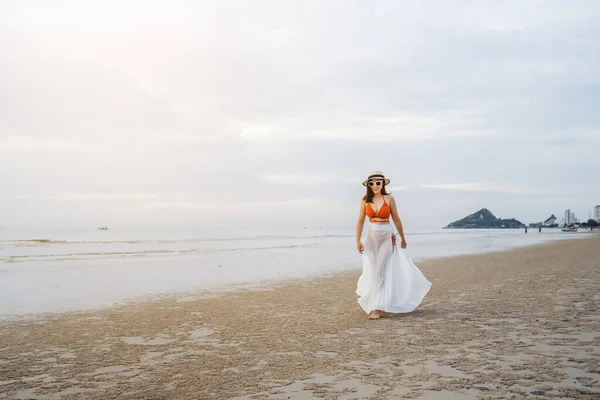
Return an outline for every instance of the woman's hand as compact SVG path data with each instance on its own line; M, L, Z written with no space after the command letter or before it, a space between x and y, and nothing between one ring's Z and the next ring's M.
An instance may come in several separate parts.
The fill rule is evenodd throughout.
M362 241L358 241L357 244L357 250L358 250L360 254L362 254L364 250L364 247L362 243L360 242Z
M401 247L402 249L406 249L407 245L407 243L404 237L402 237L401 242Z

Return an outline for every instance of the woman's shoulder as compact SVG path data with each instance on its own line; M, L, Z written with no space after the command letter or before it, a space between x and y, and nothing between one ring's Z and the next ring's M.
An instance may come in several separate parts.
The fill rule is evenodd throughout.
M384 194L384 199L387 201L393 201L394 199L393 195L391 194L386 194L385 196Z

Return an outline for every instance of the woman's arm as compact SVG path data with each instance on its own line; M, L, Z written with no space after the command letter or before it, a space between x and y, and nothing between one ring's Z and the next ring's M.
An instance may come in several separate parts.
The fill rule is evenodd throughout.
M402 223L398 214L396 204L394 197L390 194L389 205L390 203L390 208L392 219L401 238L401 247L406 249L407 245L406 240L404 235Z
M359 215L356 228L356 242L358 251L362 254L364 248L361 242L362 230L363 232L366 212L365 214L366 205L366 201L361 199L361 201Z

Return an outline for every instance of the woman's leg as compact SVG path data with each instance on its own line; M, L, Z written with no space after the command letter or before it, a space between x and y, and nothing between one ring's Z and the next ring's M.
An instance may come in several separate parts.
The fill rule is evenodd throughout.
M369 230L363 241L364 249L363 257L364 267L368 273L368 277L366 281L368 289L361 302L366 311L369 313L368 319L375 319L373 317L376 310L371 308L374 303L377 287L376 282L377 276L376 271L377 249L378 251L377 240L377 232Z
M393 248L389 232L379 231L374 241L375 247L375 261L374 265L375 269L374 273L376 286L375 289L375 301L376 309L369 315L369 319L379 319L383 312L383 305L388 294L385 291L385 279L388 267L391 259Z

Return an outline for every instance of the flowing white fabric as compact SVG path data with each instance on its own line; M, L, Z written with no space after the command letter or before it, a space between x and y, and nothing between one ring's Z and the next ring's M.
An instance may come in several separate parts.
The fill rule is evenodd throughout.
M395 247L391 239L394 229L392 224L370 224L370 229L362 242L364 247L363 256L363 271L358 281L356 293L359 297L358 302L365 312L369 313L375 310L381 310L392 313L409 313L418 307L432 285L400 246L400 236L396 234L397 239Z

